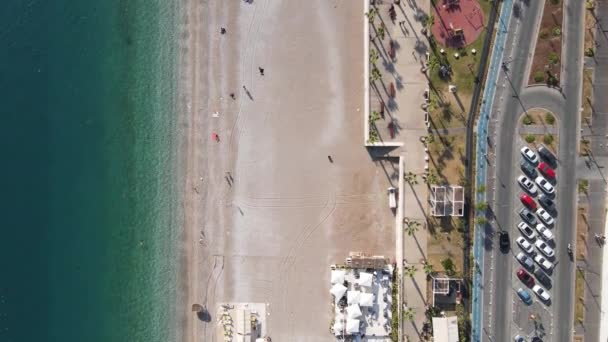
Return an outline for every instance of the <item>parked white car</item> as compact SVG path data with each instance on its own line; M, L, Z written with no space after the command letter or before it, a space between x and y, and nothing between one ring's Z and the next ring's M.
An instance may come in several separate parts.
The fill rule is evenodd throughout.
M550 247L547 243L542 240L538 239L535 244L538 250L542 253L549 258L553 258L555 255L554 249Z
M533 164L537 164L539 160L539 159L537 155L533 150L526 146L525 146L521 148L521 153L523 157L531 163Z
M527 191L530 195L535 196L537 193L537 188L534 183L530 179L523 175L518 176L518 182L523 189Z
M550 296L548 292L540 286L539 285L535 285L532 289L536 294L539 298L546 302L547 302L550 300Z
M538 210L537 208L536 214L545 224L549 226L553 226L555 222L554 218L544 209L543 208L539 208Z
M554 265L544 257L540 255L537 255L534 259L535 262L539 264L542 268L548 271L552 270Z
M537 224L535 228L538 233L539 237L540 236L547 241L551 241L554 239L554 235L547 227L542 224Z
M544 178L540 176L539 176L535 179L535 183L546 193L550 195L552 195L556 192L552 184Z
M526 239L521 236L516 239L516 241L517 243L523 251L529 254L531 254L533 251L533 247Z
M517 227L523 235L524 236L528 239L530 240L534 240L536 238L536 234L532 228L527 224L525 222L521 221L517 226Z

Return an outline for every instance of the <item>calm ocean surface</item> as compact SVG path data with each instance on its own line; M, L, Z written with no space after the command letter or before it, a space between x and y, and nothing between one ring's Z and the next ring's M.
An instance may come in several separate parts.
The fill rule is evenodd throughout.
M3 0L0 5L0 142L2 157L0 172L2 235L0 239L0 341L171 341L177 338L174 331L177 268L176 243L179 237L179 211L176 203L175 168L174 59L175 0Z

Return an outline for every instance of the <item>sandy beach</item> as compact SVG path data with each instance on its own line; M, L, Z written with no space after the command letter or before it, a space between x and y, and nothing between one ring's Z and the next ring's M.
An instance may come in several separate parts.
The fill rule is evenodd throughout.
M394 217L387 204L386 188L396 181L397 167L387 160L373 160L362 145L363 67L363 2L331 1L213 1L185 1L181 3L179 83L179 120L183 194L182 295L179 316L185 341L215 341L215 306L221 302L251 302L268 303L268 333L275 341L333 341L328 329L330 320L329 265L344 260L349 251L362 251L394 257ZM193 303L205 304L212 314L210 323L201 321L190 310ZM213 133L219 135L219 142L212 139Z

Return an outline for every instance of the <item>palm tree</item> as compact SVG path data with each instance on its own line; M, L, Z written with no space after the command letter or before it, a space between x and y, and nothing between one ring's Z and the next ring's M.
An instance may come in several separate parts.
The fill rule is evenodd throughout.
M437 184L438 182L438 178L436 174L432 172L429 172L426 178L426 183L429 185L433 184Z
M413 308L408 307L404 310L403 315L404 319L408 320L409 321L413 321L415 314L415 312Z
M410 265L405 268L405 274L411 278L413 278L417 270L415 266L416 265Z
M428 262L425 262L423 268L424 271L427 276L430 276L433 272L433 265Z
M370 58L369 56L370 61L370 65L371 64L375 66L376 62L377 62L379 57L378 52L376 49L372 49L370 52Z
M373 64L372 70L370 76L370 80L373 82L381 79L382 76L379 69L374 65Z
M404 220L405 222L405 229L408 235L411 236L413 235L419 230L420 224L419 222L411 220Z
M381 39L379 40L384 40L385 36L385 27L383 22L380 27L377 30L377 37Z
M376 111L372 111L369 118L370 124L375 124L376 121L380 119L380 114Z
M407 182L411 185L413 185L418 184L417 175L414 173L410 171L404 177L406 181Z
M372 7L365 15L368 19L370 24L372 24L373 25L375 17L377 14L377 9L374 7Z

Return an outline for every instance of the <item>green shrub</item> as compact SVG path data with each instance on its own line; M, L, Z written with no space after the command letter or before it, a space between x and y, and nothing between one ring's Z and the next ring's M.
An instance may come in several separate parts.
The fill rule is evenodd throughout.
M547 123L551 125L553 125L555 122L555 118L550 112L546 112L544 118Z
M594 55L594 49L590 47L585 50L585 56L589 57L593 57Z
M536 139L534 135L530 134L529 134L525 137L525 141L528 143L532 143L535 142Z
M561 27L554 27L552 30L552 34L556 37L560 36L561 34Z
M523 124L526 125L530 125L534 123L534 121L532 117L526 114L523 119Z
M544 73L541 71L536 71L533 77L535 82L539 82L537 83L544 81L545 77Z
M445 271L448 276L453 276L455 273L455 266L451 258L447 258L440 261Z
M549 33L545 30L544 29L540 31L539 35L541 39L547 39L549 35Z
M560 4L560 0L551 0L551 2L553 5L557 5Z
M551 145L552 144L554 140L554 136L550 134L545 134L543 138L543 142L547 145Z
M551 52L548 56L549 62L553 64L557 64L559 60L559 59L558 55L554 52Z

